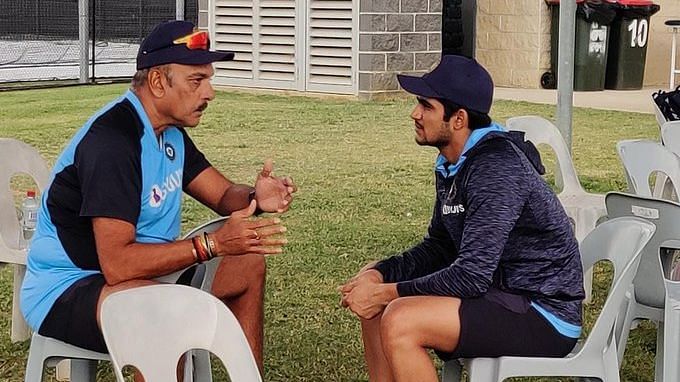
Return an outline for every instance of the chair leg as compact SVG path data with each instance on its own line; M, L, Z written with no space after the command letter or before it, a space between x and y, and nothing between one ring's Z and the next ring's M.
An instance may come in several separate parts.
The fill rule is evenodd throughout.
M193 377L195 382L212 382L212 377L210 357L210 352L203 350L193 350Z
M664 372L665 374L664 365L664 340L665 322L658 322L657 335L656 349L655 362L655 381L660 382L664 380Z
M33 352L29 351L29 355L26 368L25 375L25 382L42 382L43 375L44 369L44 359L42 358L42 354L38 355L37 352Z
M444 363L441 372L441 382L458 382L462 381L462 365L459 360L453 359L455 360L450 360Z
M477 358L468 363L468 382L502 382L504 378L499 375L499 361L494 358Z
M97 361L92 360L76 359L71 359L71 375L70 382L96 382Z
M617 343L616 343L618 363L619 367L620 367L623 361L625 350L629 336L630 331L632 326L637 304L634 295L634 290L631 288L626 294L627 296L625 310L617 316L616 329L617 334L616 337Z
M13 286L12 314L11 329L11 342L17 342L24 341L30 338L30 330L21 313L19 305L20 297L20 289L25 275L26 269L25 265L13 264L14 273Z
M620 382L618 354L616 344L615 338L614 338L603 354L604 373L603 380L605 382Z
M43 377L44 367L46 358L44 348L45 348L45 344L41 337L32 336L28 357L25 375L25 382L41 382Z
M195 351L192 350L185 353L183 357L184 359L183 382L193 382L198 380L194 376L194 355Z
M663 374L663 382L680 381L680 366L677 361L680 360L680 345L677 340L678 332L680 329L680 310L669 308L667 308L664 318L664 336L663 365L664 369ZM670 299L666 297L665 307L672 307L672 303Z

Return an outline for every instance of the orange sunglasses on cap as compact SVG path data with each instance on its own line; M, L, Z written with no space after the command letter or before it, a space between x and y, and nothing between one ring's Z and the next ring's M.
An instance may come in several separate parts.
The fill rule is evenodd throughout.
M173 40L173 44L178 45L185 44L189 50L208 50L209 46L209 36L208 32L204 31L196 31L196 32L177 39Z

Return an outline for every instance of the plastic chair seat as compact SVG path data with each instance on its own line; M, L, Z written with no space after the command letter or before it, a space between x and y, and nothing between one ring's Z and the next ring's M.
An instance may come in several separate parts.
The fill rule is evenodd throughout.
M110 361L110 358L108 354L91 351L71 345L61 341L34 333L31 340L25 376L25 382L31 382L42 381L44 366L55 367L57 363L63 360L71 359L70 372L70 382L91 382L95 381L96 375L97 361L102 360Z
M616 339L616 327L617 317L636 272L641 256L642 250L656 230L654 225L642 219L633 217L624 217L610 220L599 225L582 241L582 258L584 269L591 267L600 260L609 260L614 266L614 275L611 287L603 308L587 338L568 355L563 358L521 357L476 358L464 360L469 375L468 380L472 382L500 382L507 378L525 376L566 376L593 377L609 382L618 382L619 378ZM446 363L442 376L442 382L451 382L460 376L458 362L454 360Z
M664 344L669 345L664 338L668 336L667 331L675 332L675 338L674 342L678 342L678 329L665 322L668 306L666 302L667 292L665 276L670 274L669 269L673 260L673 250L680 248L680 227L677 223L680 219L680 204L671 201L615 192L610 192L606 199L607 209L611 217L626 216L637 216L646 218L656 226L655 234L643 250L640 265L633 282L633 287L627 297L627 305L621 315L617 325L619 362L623 360L624 353L630 330L634 327L636 321L642 319L654 321L658 324L657 335L656 362L655 367L656 381L661 381L665 372L664 358L665 350Z

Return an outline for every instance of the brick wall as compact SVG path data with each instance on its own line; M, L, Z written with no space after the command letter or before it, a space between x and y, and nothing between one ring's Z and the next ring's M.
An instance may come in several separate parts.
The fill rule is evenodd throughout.
M490 71L496 86L526 88L540 88L540 76L550 68L550 16L548 8L543 0L478 0L476 51L476 59Z
M373 98L388 95L399 90L396 73L421 74L426 72L439 62L441 53L441 20L442 0L360 0L359 31L359 95L363 98Z

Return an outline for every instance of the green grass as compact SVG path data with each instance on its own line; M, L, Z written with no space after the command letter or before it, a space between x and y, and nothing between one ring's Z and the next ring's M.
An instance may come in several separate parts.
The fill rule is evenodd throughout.
M364 370L358 321L338 305L337 287L368 261L395 253L417 242L425 231L431 214L433 189L432 163L437 153L435 149L418 147L414 142L412 123L409 116L413 103L412 98L378 102L221 92L207 110L203 123L189 133L214 165L234 181L252 184L264 158L275 158L275 172L293 176L300 189L290 211L284 217L290 243L283 255L269 259L266 304L266 381L359 381L368 379ZM123 92L126 86L112 85L0 93L0 136L20 139L36 147L51 165L72 135L92 113ZM615 142L624 139L647 137L657 139L658 129L652 115L584 109L574 109L574 151L575 165L586 188L595 192L625 189L625 180L615 152ZM10 344L9 323L11 303L11 268L0 269L0 380L22 381L29 343ZM647 381L652 379L655 336L652 327L646 326L632 333L622 377L625 381ZM503 122L509 117L530 114L553 118L555 107L546 105L497 101L492 110L493 119ZM182 223L184 232L214 215L193 200L186 200ZM598 270L595 290L601 290L609 273L605 270ZM15 183L17 197L26 186L26 180L18 179ZM596 309L588 307L587 322L590 326ZM104 369L100 380L113 381L113 376ZM546 161L555 163L549 154Z

